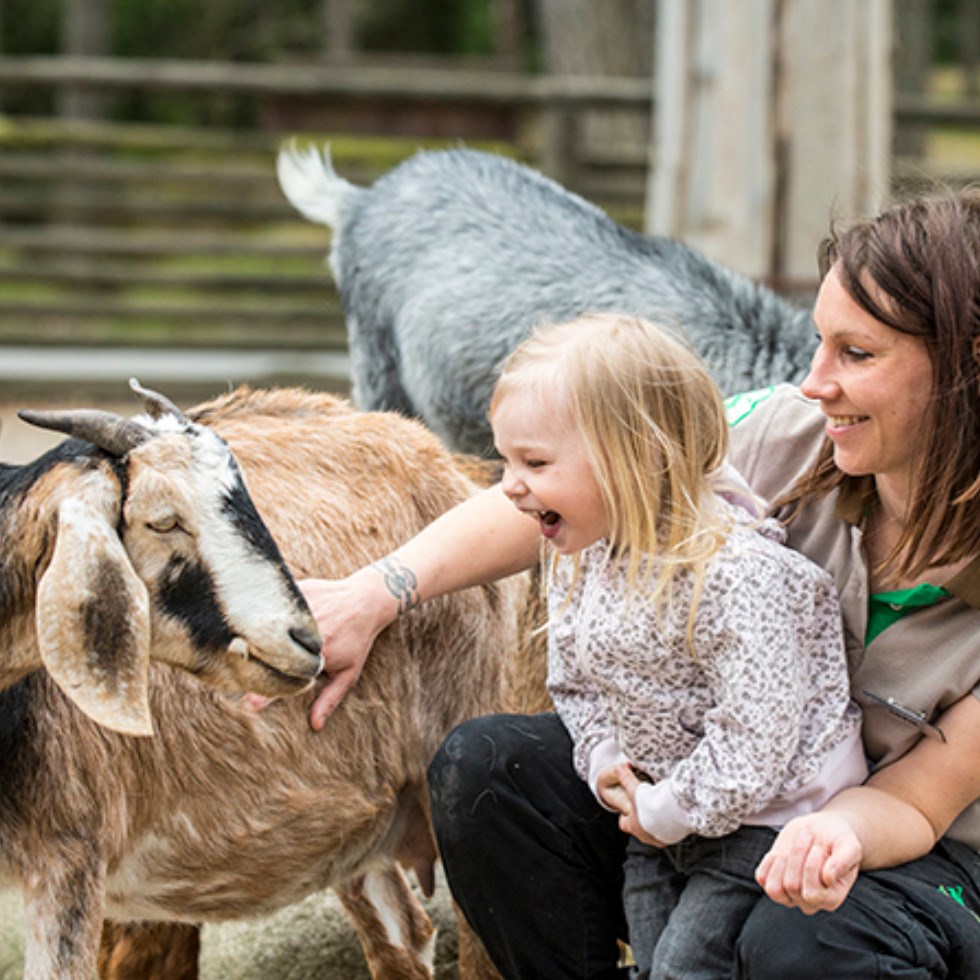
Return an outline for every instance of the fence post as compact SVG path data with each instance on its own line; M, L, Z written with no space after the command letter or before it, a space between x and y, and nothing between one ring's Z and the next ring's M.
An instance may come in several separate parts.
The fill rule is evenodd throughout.
M545 106L542 112L542 128L541 161L542 170L553 179L567 187L576 187L579 172L578 159L579 152L580 110L565 102Z
M890 56L891 31L890 0L729 0L721 5L709 0L659 0L655 158L646 224L652 232L686 239L718 260L750 276L769 279L814 279L814 253L834 205L860 214L876 206L888 191L891 107Z

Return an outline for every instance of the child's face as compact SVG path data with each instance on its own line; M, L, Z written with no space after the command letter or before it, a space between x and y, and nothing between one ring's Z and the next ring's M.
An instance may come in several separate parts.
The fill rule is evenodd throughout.
M509 393L499 400L491 418L496 448L504 460L503 491L519 510L537 520L542 534L559 553L572 554L609 535L609 523L600 491L581 436L565 411L548 405L539 395L518 390Z

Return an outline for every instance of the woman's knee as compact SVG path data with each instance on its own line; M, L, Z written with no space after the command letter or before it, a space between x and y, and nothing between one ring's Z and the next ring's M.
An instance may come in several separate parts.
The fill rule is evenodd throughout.
M534 767L536 754L542 754L541 764L555 766L554 753L567 736L556 717L551 715L530 716L499 714L472 719L461 724L451 731L435 754L429 766L428 777L433 818L438 833L451 833L459 824L467 824L479 813L484 813L487 808L479 806L482 800L493 799L506 809L506 801L515 794L514 774Z
M800 912L776 904L763 898L757 904L743 926L736 945L736 977L740 980L786 980L789 976L797 980L822 979L825 975L806 938L811 921Z
M763 898L756 905L741 931L736 948L736 977L742 980L787 980L857 980L880 975L879 944L889 942L885 936L875 935L875 925L860 910L844 906L836 912L819 912L813 915L805 915L797 909L788 908ZM929 973L902 972L902 976L933 976Z

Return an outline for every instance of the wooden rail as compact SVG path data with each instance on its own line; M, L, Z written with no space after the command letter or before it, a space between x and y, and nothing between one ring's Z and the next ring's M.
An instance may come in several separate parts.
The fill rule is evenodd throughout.
M343 350L346 344L342 311L325 262L330 232L306 223L285 203L274 178L274 156L288 130L219 128L0 116L0 344L83 344ZM504 105L520 115L537 140L476 144L528 160L635 228L640 222L647 161L645 152L625 154L615 147L584 148L578 138L578 121L586 108L625 108L649 118L653 104L651 85L637 79L562 79L443 69L330 68L325 66L237 65L195 62L0 56L0 95L24 88L58 90L68 87L124 92L164 92L198 99L205 95L336 104L378 99L395 104ZM446 145L446 141L306 132L305 138L331 141L337 170L356 183L369 183L423 145ZM980 126L980 104L936 105L901 97L895 109L898 122L976 129ZM904 180L923 177L910 167Z

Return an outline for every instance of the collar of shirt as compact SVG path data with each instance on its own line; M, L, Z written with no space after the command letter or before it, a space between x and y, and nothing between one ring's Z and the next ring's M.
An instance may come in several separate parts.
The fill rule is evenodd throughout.
M874 481L872 476L847 477L841 485L836 506L836 516L853 525L859 525L875 496ZM980 609L980 556L977 556L948 582L945 587L947 591L975 609Z

